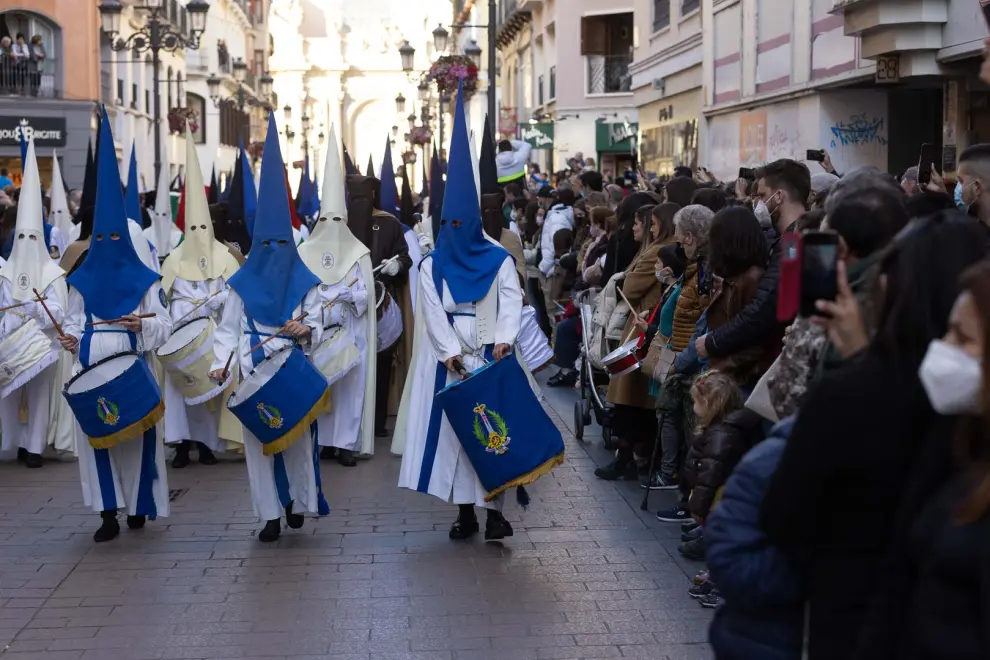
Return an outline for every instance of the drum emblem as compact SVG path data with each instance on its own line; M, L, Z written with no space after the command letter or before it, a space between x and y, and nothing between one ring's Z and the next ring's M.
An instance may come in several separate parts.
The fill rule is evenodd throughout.
M510 443L510 439L508 435L508 429L503 418L494 411L488 410L484 404L477 404L474 410L475 415L473 428L476 438L486 447L486 451L497 455L501 455L507 452L507 448Z
M283 422L280 412L277 408L268 404L259 403L257 407L259 412L259 416L263 422L271 429L278 429L282 428Z
M26 273L21 273L18 277L17 281L20 288L25 289L29 286L29 279Z
M97 399L97 414L101 421L102 421L109 426L115 426L119 420L119 411L116 405L112 401L107 401L103 396Z

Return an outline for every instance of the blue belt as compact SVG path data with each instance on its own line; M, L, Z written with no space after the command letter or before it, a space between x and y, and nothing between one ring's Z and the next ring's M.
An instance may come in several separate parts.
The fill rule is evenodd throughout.
M476 317L476 313L470 312L454 312L449 314L449 316L454 317L470 317L472 318Z

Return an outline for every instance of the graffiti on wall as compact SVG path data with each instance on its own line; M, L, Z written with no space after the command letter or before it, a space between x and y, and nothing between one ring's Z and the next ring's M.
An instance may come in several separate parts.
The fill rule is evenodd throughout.
M852 114L848 121L839 121L831 126L832 139L830 145L832 149L849 146L868 146L872 145L883 146L887 144L887 140L884 135L885 129L885 121L883 117L871 117L865 114Z

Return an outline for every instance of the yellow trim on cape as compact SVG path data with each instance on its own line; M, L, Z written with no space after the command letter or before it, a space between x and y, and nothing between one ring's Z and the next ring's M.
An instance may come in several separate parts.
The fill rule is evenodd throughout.
M263 444L263 456L272 456L289 448L311 425L319 417L332 412L332 404L329 386L323 394L305 416L296 424L284 434L274 441Z
M533 470L512 480L488 493L485 497L485 502L492 502L507 490L511 488L528 485L534 482L539 478L549 473L556 467L562 464L564 460L564 452L562 451Z
M90 445L95 449L109 449L122 443L139 437L152 428L163 418L165 406L163 398L144 418L115 433L105 436L88 438Z

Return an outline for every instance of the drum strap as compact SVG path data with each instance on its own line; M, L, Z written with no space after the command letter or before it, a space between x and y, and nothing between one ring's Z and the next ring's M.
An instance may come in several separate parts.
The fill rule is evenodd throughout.
M88 368L90 365L90 354L93 335L99 333L119 333L128 334L130 343L131 350L136 350L137 343L136 336L133 332L122 329L105 329L99 328L95 329L90 326L86 325L83 330L82 337L80 343L79 355L80 363L83 368ZM90 312L86 312L86 324L93 323L93 318Z
M255 337L268 337L272 335L261 332L257 329L252 317L246 315L245 319L249 329L242 334ZM253 367L256 367L266 358L264 347L256 349L251 355ZM294 341L293 336L283 335L275 335L281 338Z

